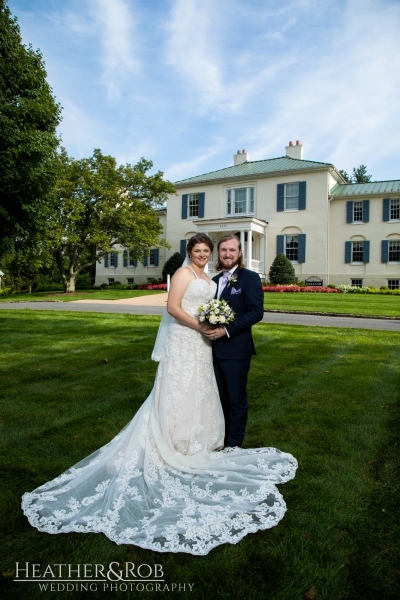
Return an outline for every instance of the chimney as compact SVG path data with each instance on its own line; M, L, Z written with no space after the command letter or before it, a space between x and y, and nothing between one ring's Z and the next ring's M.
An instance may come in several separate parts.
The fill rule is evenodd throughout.
M250 160L250 159L249 155L245 149L243 149L242 152L239 150L238 149L237 154L234 155L234 166L244 163Z
M297 140L295 146L292 141L290 141L288 146L286 146L286 155L287 157L301 160L303 159L303 147L300 142L301 141Z

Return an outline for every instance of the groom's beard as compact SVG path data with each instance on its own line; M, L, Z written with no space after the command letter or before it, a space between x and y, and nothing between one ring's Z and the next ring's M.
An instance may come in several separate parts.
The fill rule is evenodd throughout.
M224 271L225 270L230 270L233 268L238 266L239 260L238 258L236 261L237 262L231 261L220 260L220 264L222 265Z

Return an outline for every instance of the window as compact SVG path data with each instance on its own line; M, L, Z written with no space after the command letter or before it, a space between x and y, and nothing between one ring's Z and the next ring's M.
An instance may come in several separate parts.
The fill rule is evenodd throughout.
M109 285L113 284L115 280L113 279L115 278L108 278L108 283Z
M150 250L149 261L149 265L151 266L155 266L155 250Z
M383 201L383 221L400 221L400 198L394 199L385 198Z
M115 256L112 252L110 255L109 266L111 267L115 267Z
M358 287L362 287L363 285L363 280L361 279L351 279L351 286Z
M283 254L291 261L295 263L305 263L306 234L294 234L292 235L277 235L277 254Z
M134 278L127 278L127 284L133 284L134 282Z
M363 262L363 242L352 242L352 262Z
M159 249L150 249L149 253L149 257L145 256L143 262L144 266L158 266L159 262Z
M197 193L182 194L181 219L188 219L203 218L205 209L205 192L195 192Z
M192 194L188 194L188 217L198 217L199 201L199 195L198 193L194 193Z
M396 240L392 241L389 241L388 248L388 262L400 262L400 240Z
M388 279L388 288L391 290L400 289L400 279Z
M299 182L283 184L277 184L277 211L281 211L306 210L306 183L304 180L303 182Z
M356 201L354 202L353 203L353 222L362 222L363 220L363 205L362 201Z
M364 264L369 262L369 249L370 245L369 241L355 241L353 242L349 241L345 243L345 263L352 263L357 264L364 263Z
M298 235L286 235L285 238L285 254L288 259L293 262L297 262L298 260Z
M346 216L346 223L365 223L369 222L369 200L362 200L360 201L347 201L346 206L347 213Z
M233 188L227 190L227 206L226 211L228 215L249 214L254 213L254 187L243 187L241 188Z
M391 199L390 204L390 220L400 220L400 199Z
M135 267L137 265L137 261L131 256L129 254L129 266L131 267Z

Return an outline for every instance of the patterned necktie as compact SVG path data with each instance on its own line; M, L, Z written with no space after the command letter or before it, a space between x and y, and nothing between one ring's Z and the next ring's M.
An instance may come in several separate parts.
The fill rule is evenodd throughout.
M219 298L220 298L229 280L230 272L231 271L223 271L223 275L221 279L220 289Z

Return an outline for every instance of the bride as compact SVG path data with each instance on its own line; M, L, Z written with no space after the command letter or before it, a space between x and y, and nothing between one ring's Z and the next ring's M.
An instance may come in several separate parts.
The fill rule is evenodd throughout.
M198 306L215 297L216 284L203 272L213 249L213 243L207 235L199 233L191 238L187 246L188 264L180 268L173 277L168 302L168 314L161 323L152 357L159 363L152 391L135 416L113 440L53 480L23 496L22 507L31 525L41 531L53 534L72 532L101 532L118 544L131 544L161 552L184 552L202 556L221 543L236 543L249 533L273 527L281 520L286 510L285 502L275 485L293 479L297 465L295 457L273 448L239 449L222 450L224 435L224 420L213 370L211 342L202 334L202 326L196 317Z

